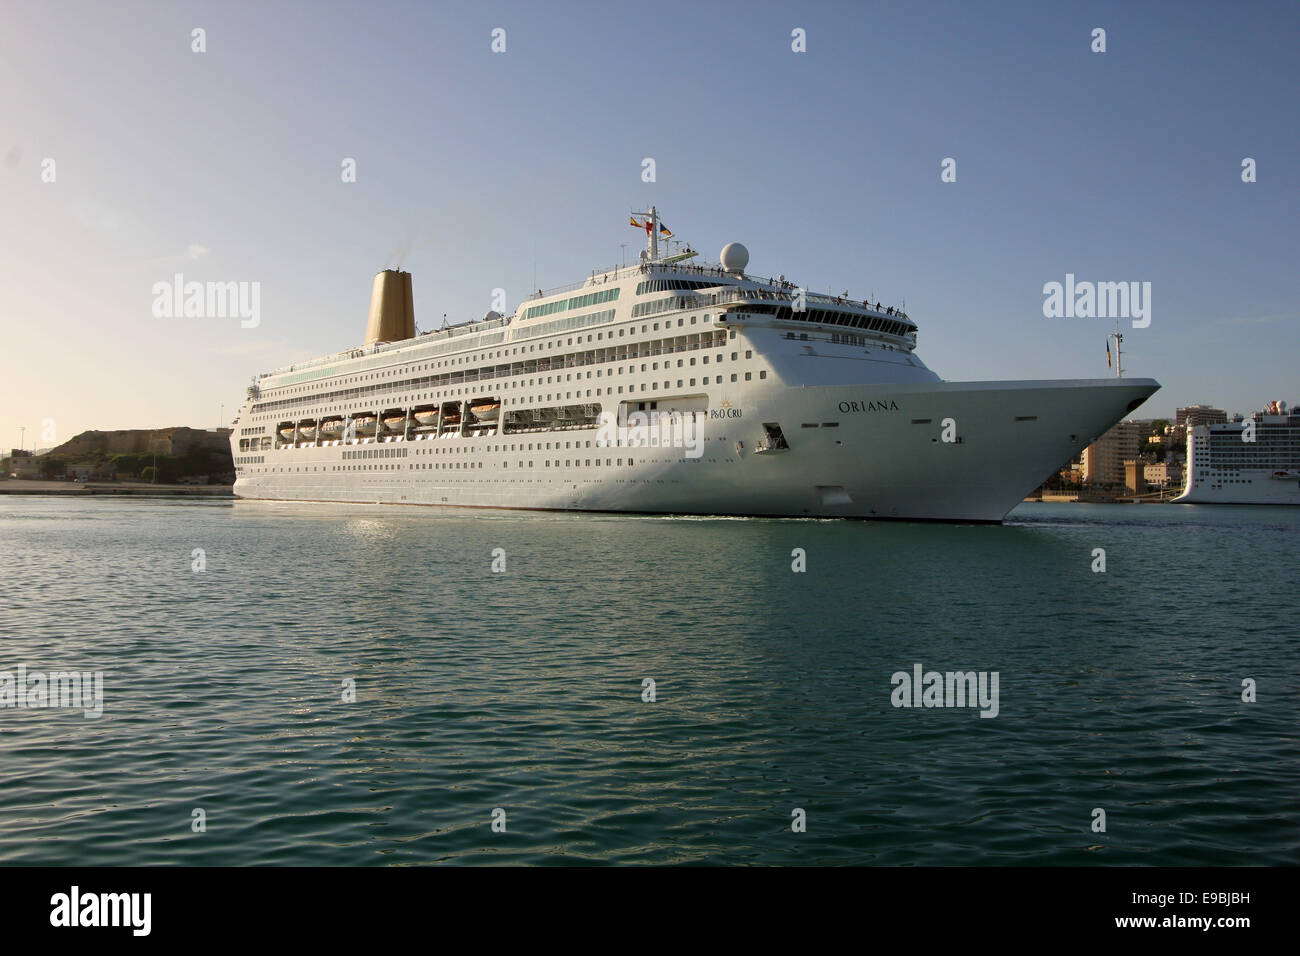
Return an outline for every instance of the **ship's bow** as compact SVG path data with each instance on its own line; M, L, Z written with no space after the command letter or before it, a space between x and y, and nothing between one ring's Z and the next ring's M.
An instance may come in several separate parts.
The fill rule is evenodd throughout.
M786 513L958 521L1001 521L1023 498L1113 426L1139 408L1160 386L1152 378L1052 381L935 383L887 387L841 386L800 389L788 453L769 461L751 461L750 476L799 485L799 502Z

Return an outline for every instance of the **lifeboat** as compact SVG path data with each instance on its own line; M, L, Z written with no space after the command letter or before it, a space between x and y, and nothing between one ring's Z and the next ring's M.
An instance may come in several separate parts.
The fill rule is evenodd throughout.
M401 431L405 429L406 416L404 412L402 413L388 413L383 418L384 427L392 431Z
M298 432L300 437L306 440L314 440L316 436L317 427L314 421L298 423Z
M413 416L418 425L426 427L436 425L438 412L437 408L421 408L414 410Z
M344 420L340 417L333 417L322 420L319 425L320 438L326 439L337 438L342 434L344 426Z
M484 402L486 403L475 404L470 406L470 411L479 421L486 422L493 422L498 419L500 411L500 402Z
M278 433L282 440L287 441L293 441L296 433L296 425L293 423L282 423L278 428Z
M362 436L373 436L375 432L377 423L377 417L372 413L364 413L357 416L353 419L356 434Z

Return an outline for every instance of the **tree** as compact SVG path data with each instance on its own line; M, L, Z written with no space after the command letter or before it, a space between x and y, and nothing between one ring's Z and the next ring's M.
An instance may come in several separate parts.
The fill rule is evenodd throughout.
M128 474L134 477L139 475L142 464L139 456L131 454L119 454L112 457L109 462L111 470L114 474L121 473Z

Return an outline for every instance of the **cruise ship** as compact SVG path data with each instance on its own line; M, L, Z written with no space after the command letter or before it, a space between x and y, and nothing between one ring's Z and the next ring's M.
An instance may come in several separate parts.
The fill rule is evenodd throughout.
M1186 503L1258 504L1300 504L1300 413L1294 409L1288 414L1286 402L1272 402L1267 408L1242 421L1195 426L1188 429L1186 476L1184 492L1172 501Z
M646 246L634 264L595 272L579 284L534 295L509 317L493 311L477 322L416 334L409 272L386 270L375 276L364 346L261 374L248 390L231 435L238 497L252 499L639 513L999 522L1027 493L1160 388L1153 379L947 382L929 369L916 352L918 326L901 308L809 291L785 279L751 275L744 245L728 243L716 265L705 264L691 247L669 253L664 225L654 207L630 220L646 232Z

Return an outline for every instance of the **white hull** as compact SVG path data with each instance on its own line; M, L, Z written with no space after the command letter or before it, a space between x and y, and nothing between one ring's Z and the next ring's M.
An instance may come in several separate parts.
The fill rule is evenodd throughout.
M1206 486L1187 491L1172 500L1176 503L1201 504L1231 504L1300 505L1300 477L1281 480L1272 477L1272 473L1266 470L1243 471L1234 474L1235 481L1218 487Z
M595 447L594 429L544 433L300 447L264 451L266 470L240 476L233 490L243 498L647 513L884 518L957 521L1000 521L1024 496L1158 388L1151 379L807 386L761 385L729 396L732 416L702 424L698 457L688 457L682 448ZM754 454L766 421L780 421L791 450L779 454ZM386 457L365 459L361 470L344 470L344 452L381 449ZM945 419L953 419L956 441L942 441ZM489 450L533 442L539 450ZM558 448L564 442L592 442L592 447ZM558 446L555 451L541 450L547 439Z
M1189 428L1187 446L1187 479L1183 493L1172 500L1177 503L1291 505L1300 503L1300 419L1283 414L1262 414L1248 422L1223 423Z
M726 246L718 268L688 264L693 250L659 259L654 208L647 219L648 247L640 263L593 275L579 286L533 297L507 319L491 311L483 320L385 343L367 336L367 346L267 373L251 388L231 441L238 495L244 498L612 512L860 518L996 522L1080 451L1159 389L1152 379L945 383L915 355L917 327L902 310L804 290L785 280L748 276L744 247ZM348 440L283 443L270 438L279 422L393 414L401 408L421 423L440 408L438 429L404 427L399 434L349 433ZM388 284L409 289L404 273L378 275L372 312L383 318ZM662 442L663 416L677 424L676 442ZM400 332L409 317L392 307L389 325ZM471 409L486 406L495 413L476 420ZM634 426L632 434L612 428L611 420Z

